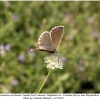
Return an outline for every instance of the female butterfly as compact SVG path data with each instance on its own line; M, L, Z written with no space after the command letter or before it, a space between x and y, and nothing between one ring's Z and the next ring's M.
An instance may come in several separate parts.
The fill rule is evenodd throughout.
M36 50L42 51L46 51L53 54L53 53L57 52L57 48L59 45L62 38L63 33L64 29L64 27L62 26L58 26L53 28L52 28L50 32L46 31L41 34L38 40L38 44L39 46Z

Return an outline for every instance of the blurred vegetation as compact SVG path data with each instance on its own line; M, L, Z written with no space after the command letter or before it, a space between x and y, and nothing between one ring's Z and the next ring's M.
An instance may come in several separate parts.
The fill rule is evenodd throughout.
M1 1L0 4L0 93L37 93L38 90L46 76L48 72L47 68L43 58L48 54L45 52L38 52L34 53L30 52L30 48L38 47L37 41L42 32L49 31L54 27L59 25L64 26L64 33L63 38L58 49L59 57L65 59L64 64L64 69L56 69L52 71L48 79L41 92L42 93L100 93L100 2L79 1L75 2L68 2L62 1L64 2L58 1L60 2L52 1L54 2L49 1L49 2L44 1L32 2L25 1L15 2L5 2Z

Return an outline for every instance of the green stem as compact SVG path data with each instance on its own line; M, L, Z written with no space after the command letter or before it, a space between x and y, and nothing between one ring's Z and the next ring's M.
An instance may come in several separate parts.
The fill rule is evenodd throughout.
M38 91L39 94L44 85L49 75L50 75L51 69L49 69L49 71L44 81Z

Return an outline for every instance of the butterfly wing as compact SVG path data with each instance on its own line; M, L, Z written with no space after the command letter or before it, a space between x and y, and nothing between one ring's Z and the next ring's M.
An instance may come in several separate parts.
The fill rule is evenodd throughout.
M52 40L52 48L56 50L58 46L59 45L62 38L63 32L64 27L62 26L58 26L54 28L52 28L52 30L50 32L50 36Z
M49 32L45 31L46 32L43 32L40 36L38 40L39 49L44 51L49 50L47 51L51 50L52 46L52 44Z

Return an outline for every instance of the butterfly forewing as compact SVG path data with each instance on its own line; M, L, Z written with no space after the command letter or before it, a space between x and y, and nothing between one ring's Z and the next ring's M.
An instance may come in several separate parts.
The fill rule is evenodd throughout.
M57 26L59 27L52 28L51 32L50 30L50 35L52 42L52 49L55 49L56 50L58 46L59 45L62 38L63 32L63 28L65 27L61 26Z
M39 49L42 50L51 50L52 46L52 44L49 32L45 31L46 32L43 32L40 36L38 40Z

